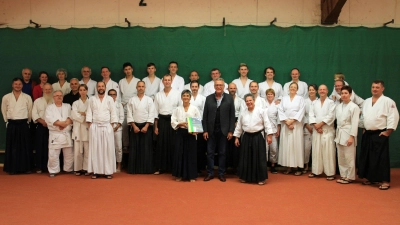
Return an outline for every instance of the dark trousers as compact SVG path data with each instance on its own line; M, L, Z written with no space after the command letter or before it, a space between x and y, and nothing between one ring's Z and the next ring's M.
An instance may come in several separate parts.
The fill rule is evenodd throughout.
M216 131L211 135L210 135L208 140L207 143L207 171L208 175L213 175L214 171L214 159L215 149L219 149L218 156L219 161L218 170L218 174L220 175L224 175L225 171L226 158L226 154L227 136L223 135L221 131Z

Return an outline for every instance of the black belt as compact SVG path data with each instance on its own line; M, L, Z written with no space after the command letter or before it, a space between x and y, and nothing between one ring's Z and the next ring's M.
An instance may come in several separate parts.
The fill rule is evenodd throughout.
M162 119L170 119L171 117L171 115L165 115L159 114L158 117Z
M8 119L8 123L11 124L23 124L23 123L27 124L28 119L20 119L14 120Z
M264 131L262 130L254 132L251 133L247 132L244 133L251 136L255 136L261 133L262 132Z
M372 135L375 134L380 134L382 132L386 131L386 127L385 129L379 130L365 130L365 133L368 134Z

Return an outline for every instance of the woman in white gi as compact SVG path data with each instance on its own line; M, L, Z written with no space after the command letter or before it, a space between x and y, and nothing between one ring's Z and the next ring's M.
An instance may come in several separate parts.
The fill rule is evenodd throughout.
M86 121L86 112L89 100L87 96L88 88L86 84L79 84L79 93L80 97L79 100L75 101L72 106L71 117L73 121L73 125L72 138L74 141L74 167L75 175L78 176L82 175L83 172L85 176L91 175L87 172L88 166L88 151L89 147L88 132L88 127Z
M113 126L114 136L115 152L116 156L117 166L116 172L119 173L121 170L122 154L123 156L122 149L122 124L124 120L124 109L121 103L117 101L118 97L118 93L115 89L111 89L108 91L108 95L112 97L115 103L116 109L116 113L118 117L118 121L119 122L114 125Z
M280 165L288 167L287 171L284 172L284 174L288 174L292 173L291 168L303 168L304 164L304 136L302 120L304 115L304 111L305 105L303 97L296 94L298 89L297 83L293 82L289 86L289 95L283 97L278 109L279 120L281 121L281 129L278 162ZM302 175L302 170L298 169L298 171L294 175L298 176Z
M58 82L52 84L53 91L58 91L58 90L62 91L62 92L64 96L69 93L70 93L71 89L70 88L70 83L66 80L67 76L67 70L62 68L61 68L56 71L56 77L58 78Z
M277 174L277 171L275 167L277 162L278 162L278 138L280 134L281 124L279 123L278 114L278 109L276 104L275 103L275 93L274 89L271 88L267 89L265 93L266 97L266 102L268 117L271 123L271 125L273 132L272 139L272 143L267 145L267 156L269 151L269 160L271 164L271 173L276 174Z
M265 130L267 134L267 143L271 145L273 132L268 116L267 110L255 106L254 96L251 94L246 94L244 97L247 107L241 114L239 117L237 125L234 132L235 140L235 145L241 149L239 149L240 153L238 169L238 175L241 182L255 182L260 185L264 185L265 181L268 177L267 171L266 148L266 142L263 135Z
M304 129L304 167L303 174L307 173L309 169L309 164L310 156L312 145L312 136L313 128L309 123L309 115L310 105L319 98L316 96L317 90L318 89L316 84L310 84L308 88L309 97L305 99L305 114L303 119Z
M197 177L197 142L196 137L197 133L188 133L188 127L187 118L192 117L197 118L201 118L200 112L197 107L190 104L191 96L191 92L188 90L184 90L181 94L183 105L178 106L173 112L171 118L171 124L172 128L176 130L176 135L175 150L173 164L172 175L176 177L176 181L186 180L190 180L190 182L194 182Z
M335 140L337 149L338 161L340 174L341 178L336 182L342 184L347 184L352 183L355 179L355 164L356 150L357 138L358 126L360 111L359 107L349 99L352 93L352 88L349 86L343 86L341 89L341 98L342 102L336 108L337 127Z
M264 98L266 97L266 90L269 89L273 89L275 93L275 99L277 100L276 102L278 105L281 100L283 94L283 90L282 85L274 81L275 71L276 70L272 67L268 67L264 70L265 78L266 76L266 81L259 83L259 92L261 97Z

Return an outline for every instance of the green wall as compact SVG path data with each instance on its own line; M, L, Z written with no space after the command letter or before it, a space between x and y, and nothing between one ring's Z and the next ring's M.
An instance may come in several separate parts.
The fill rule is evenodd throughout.
M308 83L325 84L333 88L333 74L340 71L346 75L346 79L359 95L364 98L370 97L371 82L376 79L383 79L386 83L385 95L391 97L399 106L400 98L396 91L400 86L397 79L400 68L400 29L389 28L307 27L299 27L281 28L273 26L264 27L248 26L241 27L227 26L228 27L172 28L146 28L138 27L124 28L120 27L58 30L51 28L40 29L30 28L19 30L7 28L0 29L0 66L1 72L0 95L4 95L11 90L11 78L20 76L22 67L33 68L33 78L37 79L39 71L44 70L50 73L50 82L55 82L55 71L61 67L68 69L68 78L76 77L80 78L80 68L85 65L92 67L92 79L100 80L100 66L110 66L112 79L117 81L123 77L122 64L127 61L133 64L135 77L143 78L146 74L146 64L153 61L157 66L157 75L161 76L168 72L167 68L170 61L176 61L180 64L178 73L187 80L191 70L197 70L201 76L200 80L203 85L210 80L210 70L216 66L220 69L224 78L229 82L238 76L237 68L240 62L247 63L249 67L249 77L257 81L264 80L263 69L268 66L273 66L276 71L276 80L282 84L290 80L289 74L292 67L298 67L302 73L300 79ZM390 141L392 166L400 168L400 131L393 133ZM0 150L5 148L5 127L3 122L0 122Z

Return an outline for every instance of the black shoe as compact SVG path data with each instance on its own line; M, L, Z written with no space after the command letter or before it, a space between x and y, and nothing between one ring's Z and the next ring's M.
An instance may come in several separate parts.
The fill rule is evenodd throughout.
M273 174L277 174L278 173L274 165L272 168L271 166L271 173Z
M226 179L224 175L219 175L219 177L218 177L221 182L226 182Z
M204 181L207 181L205 182L209 181L214 178L212 175L208 175L204 178Z

